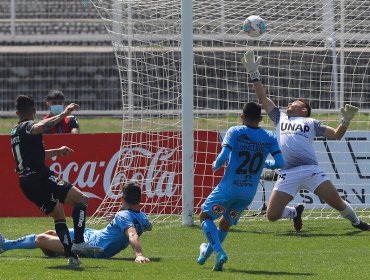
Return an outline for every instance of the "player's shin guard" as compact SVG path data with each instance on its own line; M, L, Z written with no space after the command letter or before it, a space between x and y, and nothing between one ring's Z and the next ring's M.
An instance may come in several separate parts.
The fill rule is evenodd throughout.
M205 234L206 237L209 243L212 247L215 252L218 252L223 249L222 248L220 240L218 236L218 233L217 228L213 221L209 219L207 219L203 221L201 225Z
M75 238L74 242L78 244L84 242L84 236L83 236L85 228L86 213L87 207L85 204L76 204L74 208L72 214L73 221L74 227L74 238Z
M71 251L72 243L68 228L66 224L66 220L64 219L62 220L56 220L55 223L55 229L58 236L64 248L65 253L66 257L68 257L72 255Z
M344 210L340 211L341 216L347 219L352 222L353 225L357 225L360 224L360 221L357 215L351 206L347 201L344 201L346 205L346 208Z

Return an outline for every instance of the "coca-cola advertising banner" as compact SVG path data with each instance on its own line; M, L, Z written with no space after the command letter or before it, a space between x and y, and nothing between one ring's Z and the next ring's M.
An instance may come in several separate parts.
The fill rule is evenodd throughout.
M84 134L44 135L44 144L46 149L68 146L76 151L66 158L58 157L51 159L47 163L58 177L70 182L76 186L90 198L88 215L94 213L105 197L111 200L119 198L119 189L123 182L134 180L140 181L143 192L143 209L146 213L177 214L181 212L182 175L181 170L181 132L143 132L141 133L113 134ZM343 198L357 208L367 208L369 204L369 188L370 182L369 163L370 147L369 143L370 132L366 131L347 132L342 141L327 141L323 139L317 139L314 144L320 164L324 171L333 181ZM0 139L0 217L43 216L42 212L24 196L18 184L18 176L15 172L15 162L11 153L10 136L2 135ZM195 212L199 213L200 205L220 180L223 173L223 168L214 174L211 167L212 162L220 151L221 147L220 143L223 135L213 131L195 131L194 136L194 198ZM325 207L325 203L312 194L305 192L300 192L295 198L293 203L305 203L306 208ZM258 191L255 198L256 203L251 204L250 209L257 210L261 206L263 193ZM274 182L266 182L266 200L268 201ZM70 215L71 208L66 206L67 215ZM115 171L118 163L118 172ZM114 187L111 191L112 181Z
M116 198L117 194L110 190L111 181L118 189L122 182L136 180L142 182L143 196L143 207L146 212L168 214L181 212L181 149L181 132L153 132L151 133L133 133L125 134L123 138L121 134L74 134L44 135L44 144L46 149L56 148L66 145L75 151L68 157L56 157L51 159L47 163L57 176L71 183L77 187L89 197L88 215L93 214L105 197ZM15 163L11 151L10 136L0 136L1 157L0 164L0 187L1 191L0 200L0 217L43 216L42 212L23 195L18 183L18 176L15 172ZM196 131L194 135L195 139L194 147L195 175L195 205L199 206L218 182L222 174L219 170L216 175L212 173L211 164L220 149L220 138L218 132L202 131ZM70 215L71 208L66 205L66 212ZM114 171L119 163L118 174Z

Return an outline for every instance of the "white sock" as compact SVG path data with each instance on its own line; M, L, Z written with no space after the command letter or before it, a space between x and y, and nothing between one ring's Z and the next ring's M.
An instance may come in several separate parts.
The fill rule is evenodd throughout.
M342 211L340 211L341 216L347 219L352 222L353 225L357 225L361 222L360 221L357 215L351 206L347 201L344 201L346 205L346 208Z
M282 219L289 219L287 218L291 219L295 217L296 217L297 213L295 207L292 207L286 206L282 214Z

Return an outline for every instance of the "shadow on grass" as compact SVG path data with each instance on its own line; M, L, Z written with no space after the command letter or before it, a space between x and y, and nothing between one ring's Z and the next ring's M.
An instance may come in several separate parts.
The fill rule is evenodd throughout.
M134 258L130 257L114 257L116 258L106 259L109 261L125 261L134 262ZM161 262L161 258L155 257L152 258L150 257L149 256L150 262Z
M47 269L56 270L68 270L79 271L83 271L85 270L84 267L86 268L93 269L106 269L106 267L102 266L92 266L90 265L84 266L84 264L81 265L83 266L79 266L75 267L67 265L63 265L51 266L47 267ZM123 261L134 262L134 258L130 257L116 257L118 258L102 259L102 261ZM161 262L161 258L159 258L153 257L155 258L150 258L150 261L153 262ZM82 262L84 259L87 260L85 259L87 258L82 258Z
M196 225L192 225L185 228L188 228L194 230L194 229L197 230L202 230L201 226L198 224L194 224Z
M230 232L239 233L243 233L248 232L247 229L246 229L242 227L236 227L238 226L230 228Z
M336 237L354 236L361 233L362 231L357 230L345 232L343 233L320 233L319 231L325 228L316 228L311 230L307 229L303 230L299 232L293 231L280 232L272 231L255 230L253 231L249 230L245 231L252 234L264 234L276 236L295 236L303 238L314 237Z
M36 259L49 259L49 257L43 256L27 255L28 254L22 255L20 255L2 254L1 257L2 260L11 259L18 259L16 260L23 259L31 259L29 258Z
M254 275L278 275L297 276L313 276L317 275L313 273L309 273L301 272L303 273L296 272L298 273L292 272L278 271L274 271L256 270L249 270L235 269L229 268L231 269L225 269L225 272L240 273L244 273Z
M310 233L309 231L298 232L294 232L276 233L273 235L278 236L296 236L304 238L315 237L337 237L354 236L362 232L360 231L352 231L344 233L317 233L315 229L315 232Z
M46 267L47 269L56 270L62 270L79 271L83 271L85 270L84 267L78 266L75 267L67 265L57 265L59 266L54 266ZM95 268L99 268L101 267L97 267Z
M230 232L247 232L247 230L242 227L234 226L230 228ZM201 226L197 224L198 225L194 225L190 227L189 228L189 229L193 229L198 230L202 232L203 232L203 230ZM219 223L219 220L216 220L215 223L217 227Z

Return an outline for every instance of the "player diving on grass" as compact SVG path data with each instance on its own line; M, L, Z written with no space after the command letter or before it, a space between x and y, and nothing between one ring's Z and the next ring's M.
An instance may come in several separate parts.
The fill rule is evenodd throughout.
M301 189L306 189L311 191L317 195L329 205L339 211L342 216L350 221L354 227L364 231L370 231L370 224L361 221L349 203L342 199L334 185L318 165L315 152L313 146L313 141L315 137L321 136L331 140L338 140L343 137L351 121L359 109L353 105L346 104L345 108L340 108L341 120L337 128L324 125L319 121L310 117L311 112L311 108L308 102L302 99L296 100L288 105L286 113L282 112L267 95L261 80L260 74L258 68L262 58L260 57L255 58L253 51L247 51L242 59L242 61L252 81L257 96L264 109L274 123L276 128L276 132L285 163L283 168L279 172L279 177L270 197L267 212L267 218L271 221L275 221L282 218L293 218L295 230L300 231L302 227L302 214L304 206L291 207L287 205L296 195Z
M214 250L216 254L215 264L213 268L214 271L222 271L224 263L229 259L222 247L222 243L225 239L231 226L237 225L240 215L251 203L256 193L263 168L275 169L283 167L284 162L275 134L258 126L262 119L261 112L261 106L254 102L250 102L244 105L241 117L242 125L229 128L223 140L221 153L217 157L212 166L215 172L229 160L228 165L220 182L207 198L202 207L202 211L200 215L201 225L208 242L200 244L200 253L197 263L203 265ZM213 221L221 216L218 229ZM265 160L270 153L274 158L274 160Z
M139 185L133 182L129 182L124 185L122 189L122 203L121 210L117 212L111 222L104 228L99 230L86 228L84 232L84 237L87 243L93 246L104 248L104 251L100 253L82 254L81 257L96 258L110 258L126 248L131 244L135 254L135 262L142 263L151 261L143 255L141 243L139 237L143 232L152 230L152 225L145 214L140 211L141 189ZM0 233L0 253L11 250L18 249L31 249L40 248L46 256L53 257L62 256L64 252L64 248L53 229L41 234L33 234L22 237L16 240L8 240ZM72 229L68 230L73 240L75 235L75 231Z

